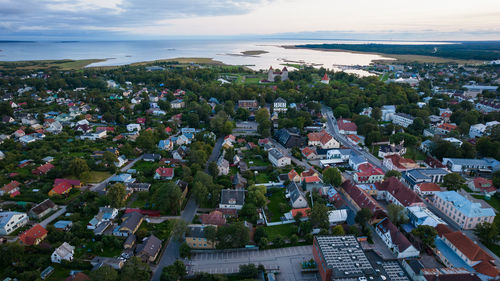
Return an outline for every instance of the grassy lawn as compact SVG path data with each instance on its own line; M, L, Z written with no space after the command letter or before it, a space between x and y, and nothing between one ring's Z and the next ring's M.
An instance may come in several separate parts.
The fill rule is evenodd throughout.
M245 78L244 84L258 84L261 79L262 81L262 78L261 78L255 77L257 78Z
M173 227L175 223L175 220L168 220L158 224L147 224L149 230L151 230L154 235L165 242L168 240L172 232Z
M379 153L380 146L376 145L372 145L369 149L370 153L376 157L380 159L383 159L379 157L378 156L378 151Z
M112 175L108 172L100 171L91 171L90 173L88 182L91 183L98 183L106 179Z
M53 263L50 265L54 267L54 271L53 272L46 280L51 281L55 281L64 280L69 276L70 270L71 269L66 268L59 264L55 264Z
M270 181L270 178L268 174L264 172L259 172L256 177L256 183L266 183Z
M246 160L248 166L266 166L270 163L265 160L257 158L253 158L255 159L250 159Z
M486 202L498 211L500 212L500 200L494 196L492 197L488 200L485 199L483 195L472 195L474 198L481 199L485 200ZM500 249L500 246L499 247Z
M277 236L280 236L286 239L290 237L294 234L295 234L296 228L295 224L282 224L284 225L279 225L275 226L267 227L264 228L267 235L269 241L273 241Z
M286 213L287 212L291 209L285 197L285 189L273 189L274 192L272 194L269 198L269 203L267 204L268 212L270 212L271 217L270 220L272 222L280 221L281 216L283 216L283 214L281 211L280 207L280 203L284 203L287 207Z
M105 59L85 59L83 60L42 60L24 61L20 61L6 62L4 61L0 62L0 69L8 69L13 68L29 70L36 69L46 69L54 67L63 70L71 70L80 69L92 63L97 62L105 61Z
M135 169L139 172L144 172L145 170L149 170L158 168L159 166L159 164L154 162L142 161L143 160L136 162L133 167L133 169Z
M407 151L405 155L404 156L405 158L409 158L415 160L425 160L426 157L425 154L418 150L417 148L413 147L407 147Z

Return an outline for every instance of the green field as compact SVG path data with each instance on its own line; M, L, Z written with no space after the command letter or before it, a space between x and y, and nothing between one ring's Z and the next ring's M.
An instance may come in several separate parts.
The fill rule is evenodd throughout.
M407 151L406 154L402 155L406 158L407 158L415 160L425 160L426 156L426 155L416 148L414 147L407 147Z
M88 182L91 183L98 183L110 177L112 175L108 172L100 171L91 171L90 174Z
M281 215L282 217L284 213L282 213L280 209L280 205L281 203L285 204L287 207L286 213L287 212L291 209L289 204L286 198L285 197L285 189L280 189L277 191L273 192L273 193L269 198L269 203L267 204L268 212L270 212L271 218L270 216L270 221L275 222L280 221Z
M282 225L272 226L264 228L267 235L269 241L273 241L276 237L280 236L286 239L290 238L293 234L296 234L296 228L295 224L284 224Z
M93 63L105 61L105 59L88 59L84 60L45 60L23 61L0 61L0 69L24 69L28 70L39 69L43 69L56 68L62 70L75 70L83 68Z

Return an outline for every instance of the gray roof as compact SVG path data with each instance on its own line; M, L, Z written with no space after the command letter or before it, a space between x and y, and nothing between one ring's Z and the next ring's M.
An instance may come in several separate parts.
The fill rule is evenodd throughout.
M133 234L132 234L128 236L124 243L124 246L128 245L131 246L135 243L136 239L136 236Z
M280 159L284 157L285 157L281 151L275 148L268 151L268 152L272 157L276 159Z
M416 118L408 114L404 113L397 113L394 115L397 115L403 118L410 119L410 120L414 120Z
M204 231L205 226L203 225L190 225L189 227L188 225L187 237L204 238L205 238Z
M297 183L298 182L292 182L287 186L287 190L289 193L291 202L293 202L297 201L299 197L304 196L302 190Z
M243 205L245 200L245 192L246 191L242 190L223 189L221 192L221 204L239 205Z
M138 224L140 223L143 216L140 213L136 212L132 212L128 214L125 214L122 219L124 219L124 221L121 225L120 228L127 227L125 228L131 229L135 229Z
M273 102L278 103L286 103L286 100L281 97L279 97Z
M48 209L51 209L56 207L55 203L50 200L51 199L46 199L29 210L33 213L37 215L38 215L42 213Z
M144 242L139 245L138 246L136 250L139 254L143 255L145 254L151 257L152 257L156 256L161 247L161 245L162 241L160 239L153 235L150 236L144 240Z

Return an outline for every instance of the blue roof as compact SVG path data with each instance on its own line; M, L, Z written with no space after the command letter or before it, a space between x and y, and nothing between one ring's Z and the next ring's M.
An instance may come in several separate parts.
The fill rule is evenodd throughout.
M446 201L452 202L455 208L468 217L476 217L491 216L495 216L495 211L491 208L483 208L480 203L473 202L469 200L455 191L447 191L441 192L436 193L437 196Z
M72 224L72 221L60 220L61 221L57 221L54 225L55 228L66 228L67 226Z
M0 227L1 227L5 226L14 215L20 215L24 213L17 212L11 211L13 212L1 212L0 215Z
M437 237L435 239L435 245L438 250L445 256L447 260L457 268L464 268L472 272L476 271L471 267L463 260L447 245L445 243L441 238Z
M133 182L132 175L130 174L125 173L123 174L113 176L110 180L112 182Z
M355 164L361 164L367 162L366 158L364 158L364 157L360 155L355 153L351 153L350 160Z

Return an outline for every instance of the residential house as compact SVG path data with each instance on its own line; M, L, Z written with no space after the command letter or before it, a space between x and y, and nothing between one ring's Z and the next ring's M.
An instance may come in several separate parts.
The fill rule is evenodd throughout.
M44 131L52 134L58 134L62 132L63 128L62 124L59 121L55 121L51 123L50 124Z
M106 207L100 207L98 212L97 215L92 218L87 225L87 229L93 230L95 235L103 235L105 231L111 227L112 225L112 221L116 218L118 214L118 210L114 208Z
M318 158L318 155L316 153L316 149L313 147L304 147L306 148L302 148L301 151L302 156L308 160L313 160Z
M72 186L72 185L67 182L61 182L59 183L54 185L52 189L50 190L48 194L50 197L58 195L61 196L69 194L69 193L73 187Z
M136 236L134 234L130 234L126 239L123 245L124 249L132 249L135 244L136 240Z
M183 160L184 158L187 154L188 148L184 146L182 146L180 147L172 153L172 157L177 160Z
M441 192L441 189L439 185L435 183L429 182L425 182L421 183L415 184L413 188L416 193L422 196L429 196L434 195L438 192Z
M7 194L11 197L14 197L20 194L20 186L21 184L17 181L14 180L0 188L0 196Z
M418 257L420 253L408 240L393 224L387 217L375 225L375 231L379 237L383 240L387 247L395 254L397 258L403 258Z
M37 219L39 220L47 215L53 211L57 210L57 206L54 202L49 199L45 199L45 200L31 208L28 213L31 218Z
M185 236L185 240L189 247L193 249L215 249L216 244L215 241L209 241L205 236L204 230L205 230L206 225L189 225Z
M457 128L458 127L454 124L447 123L443 123L443 124L438 125L435 130L436 130L436 133L440 135L446 135L452 131L456 130Z
M124 173L116 175L109 179L109 182L114 182L127 183L131 183L135 182L136 179L132 177L132 175L128 173Z
M443 220L433 213L426 207L420 206L410 206L406 208L406 212L409 222L412 226L416 228L420 225L425 225L430 226L435 228L438 224L447 224Z
M400 172L406 171L406 170L419 168L419 165L414 161L412 159L404 158L398 154L392 154L394 155L389 155L384 157L383 164L389 170L394 170Z
M268 158L271 163L276 167L283 167L291 164L291 159L289 156L285 156L281 151L275 148L272 149L268 151Z
M396 108L395 105L383 105L381 108L381 114L382 112L381 119L383 122L392 121L393 116L396 112Z
M128 132L139 132L141 129L141 125L136 123L131 123L126 126Z
M232 178L232 184L235 189L243 189L245 188L247 184L247 180L238 172Z
M161 249L162 243L160 239L153 235L150 236L144 239L143 243L139 244L136 249L136 256L147 262L154 262L158 256L159 253Z
M212 225L221 226L226 224L226 218L225 218L223 213L219 211L215 210L213 211L212 211L208 214L201 214L200 217L202 224L207 225Z
M428 156L424 161L424 162L428 167L433 168L439 168L446 169L447 167L442 163L438 160L437 159L430 156Z
M433 168L423 169L414 169L406 171L402 173L402 180L405 181L412 189L417 184L426 182L431 183L442 183L445 175L449 173L447 170L440 168Z
M143 158L141 159L144 161L151 162L155 162L160 160L161 159L161 155L157 154L144 154Z
M154 179L159 180L169 180L173 179L174 175L174 170L173 168L163 167L158 167L155 172Z
M291 182L287 187L287 197L289 198L291 206L295 209L298 208L306 208L308 207L308 203L304 193L301 188L297 182Z
M51 256L51 261L54 263L60 263L64 260L65 261L72 262L73 260L74 251L75 247L70 245L66 242L62 243L59 247L55 249Z
M244 204L245 200L245 190L239 190L223 189L221 192L221 197L220 201L219 208L224 209L230 209L241 210Z
M402 113L395 113L392 118L392 122L393 124L401 126L405 128L412 124L415 119L416 118L408 114Z
M143 215L139 213L134 211L124 215L122 218L122 222L121 225L116 227L113 231L113 235L116 236L127 236L133 234L138 230L144 219Z
M300 178L299 174L293 169L287 174L289 181L298 182L302 181L301 180L301 176Z
M119 168L125 165L128 161L124 155L120 155L122 156L117 157L117 162L114 162L114 165L118 168Z
M160 140L158 144L158 148L161 150L164 150L169 151L173 149L173 142L168 139L164 140Z
M443 164L447 166L452 172L465 173L475 171L483 173L491 173L496 171L500 169L500 161L489 157L484 157L486 158L478 159L454 158L443 158Z
M377 193L377 199L382 199L389 203L392 203L401 206L405 207L412 206L423 206L425 205L421 198L412 190L406 186L400 181L396 177L391 177L380 183L376 183Z
M133 182L135 183L125 183L126 188L129 189L133 190L135 192L146 192L150 190L151 184L149 183L137 183Z
M348 162L350 167L354 170L358 170L359 165L361 165L367 163L368 163L367 159L363 156L352 151L349 157L349 161Z
M457 147L457 148L462 146L463 142L460 140L456 138L452 137L446 137L448 138L444 138L441 140L448 142L452 144L456 147Z
M56 230L63 231L67 231L71 230L72 226L73 226L73 222L72 221L64 220L60 220L55 223L54 222L54 227Z
M337 124L339 131L340 134L348 135L351 134L356 135L357 133L357 125L353 122L352 121L347 119L340 118L337 120Z
M9 211L5 211L7 212L0 212L0 235L8 235L23 226L27 224L29 220L27 215L25 213Z
M406 148L402 145L382 145L379 147L378 156L378 157L383 158L390 155L399 155L401 156L405 154L406 152Z
M177 99L172 101L171 100L170 106L171 104L171 108L176 109L180 109L185 107L185 101L184 103L183 99Z
M358 172L354 173L353 179L358 183L373 183L378 182L383 180L384 176L384 172L379 168L374 166L370 163L363 163L358 166Z
M239 100L238 102L238 106L239 108L243 108L247 109L251 111L258 109L258 104L256 100Z
M319 132L313 132L308 134L308 145L311 146L318 146L322 148L322 149L326 149L339 148L340 146L339 142L334 139L331 135L324 130L323 130Z
M500 121L491 121L484 124L481 124L481 123L470 126L469 135L470 138L479 138L485 135L489 135L491 133L491 129L496 126L500 125Z
M224 155L221 155L218 159L216 163L217 165L218 170L218 174L219 176L224 175L228 175L229 173L230 168L229 167L229 163L224 157Z
M287 104L286 100L280 97L279 97L274 101L273 106L273 111L276 112L286 112L287 110Z
M432 203L435 207L452 220L463 229L474 229L478 224L483 222L492 223L495 216L495 211L490 207L484 206L477 200L463 193L461 194L455 191L443 191L436 194Z
M494 194L497 190L495 186L493 186L492 180L480 177L477 177L467 183L470 189L474 191L483 193L490 196Z
M39 224L37 224L32 227L26 231L20 234L18 238L21 243L27 246L37 245L47 237L47 235L48 231Z
M100 132L90 133L86 133L80 136L80 139L83 140L90 140L95 141L99 139L105 138L107 136L107 132L105 131L98 131Z
M283 128L284 129L275 130L274 133L274 138L282 145L287 148L300 147L304 145L305 139L304 137L300 136L299 131L297 128L291 128L287 129Z

